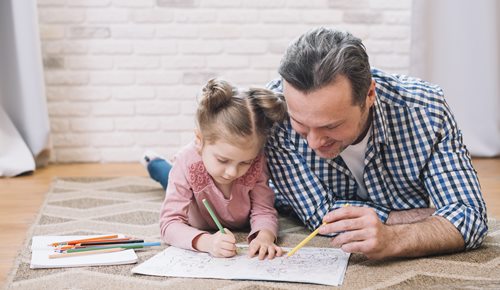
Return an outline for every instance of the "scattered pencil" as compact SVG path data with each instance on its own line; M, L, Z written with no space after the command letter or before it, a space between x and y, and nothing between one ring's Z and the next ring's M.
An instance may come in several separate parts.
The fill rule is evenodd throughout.
M99 254L116 252L126 250L125 248L111 248L107 249L102 249L90 251L81 252L67 253L53 254L49 255L49 259L61 258L68 257L78 256L87 255Z
M118 238L118 235L109 235L107 236L103 236L90 238L77 240L64 241L60 242L55 242L51 244L49 244L49 246L53 246L66 245L72 245L84 242L88 242L98 240L109 239Z

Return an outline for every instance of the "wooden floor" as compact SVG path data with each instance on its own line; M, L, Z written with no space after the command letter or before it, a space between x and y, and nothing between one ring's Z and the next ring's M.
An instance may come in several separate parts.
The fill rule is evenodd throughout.
M21 177L0 179L0 288L4 285L18 251L21 247L28 229L33 222L40 208L53 177L106 176L148 176L142 165L138 164L83 164L51 165L46 168L37 170L35 174ZM500 158L494 159L474 159L473 163L478 172L488 210L488 217L493 218L500 218Z

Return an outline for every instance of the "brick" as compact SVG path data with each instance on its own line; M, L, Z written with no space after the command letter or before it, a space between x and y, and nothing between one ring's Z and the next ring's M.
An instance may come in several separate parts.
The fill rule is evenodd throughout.
M328 3L328 7L332 8L345 9L366 9L370 4L370 0L329 0Z
M161 128L164 130L180 131L185 130L192 130L195 128L195 124L194 119L190 116L165 116L165 117L161 119Z
M45 55L53 54L57 54L62 52L62 44L59 42L42 42L41 44L42 50L42 54Z
M54 146L58 148L71 147L76 147L87 146L90 144L88 136L85 134L63 133L64 134L57 133L53 134L51 134L51 140Z
M143 9L139 10L135 10L132 12L131 19L136 22L141 23L153 23L153 24L165 22L172 22L174 19L174 13L172 10L162 9Z
M158 84L160 85L171 84L175 84L180 83L182 76L182 72L137 72L136 77L138 84L142 85L146 84L147 85L151 84L154 85Z
M148 102L141 102L136 105L136 111L137 115L161 115L159 116L168 115L175 115L180 113L179 104L175 101L167 101L169 102L161 101L150 101Z
M199 5L200 0L156 0L156 5L160 7L183 8L198 7Z
M206 67L206 58L203 56L190 55L188 56L176 55L174 56L166 56L162 57L162 67L169 68L202 68Z
M204 39L223 39L240 38L242 33L240 26L209 24L201 26L199 31Z
M101 155L100 150L91 148L83 147L76 147L71 149L67 148L55 148L55 160L57 163L72 162L99 162L101 159Z
M207 56L207 66L211 68L243 68L243 69L247 67L249 63L248 57L244 56L233 56L221 55L218 55L214 56Z
M65 92L66 96L66 99L77 101L86 101L90 102L95 101L104 101L110 99L111 95L111 89L107 87L97 87L85 86L83 87L68 87Z
M40 24L39 29L40 33L40 37L42 41L45 40L51 40L60 39L64 38L65 34L65 30L64 27L57 25Z
M115 148L99 148L102 156L102 162L138 162L139 159L143 151L136 149L124 148L119 146ZM161 187L158 188L161 189Z
M37 0L36 3L39 8L47 6L64 6L66 1L67 0Z
M247 38L258 39L265 39L268 43L271 41L282 37L284 33L284 25L268 24L263 24L261 25L252 25L245 28L242 32L242 38L247 39Z
M260 15L258 11L252 10L230 9L226 9L218 12L217 18L220 23L252 23L253 25L244 29L243 32L248 29L254 26L256 22L260 20Z
M266 10L262 12L261 13L261 18L264 23L294 23L298 22L301 18L301 11L297 10Z
M66 57L66 63L67 67L76 70L81 69L100 70L111 69L113 66L113 61L111 57L103 56L90 56L87 55L83 56L76 56Z
M193 116L194 119L198 105L198 103L197 101L193 99L194 100L187 100L182 102L181 105L181 111L183 115Z
M78 23L82 22L85 18L85 11L80 10L76 9L58 8L43 8L39 10L39 21L43 23Z
M114 55L119 54L128 54L132 53L133 49L132 41L127 40L123 40L108 39L104 40L96 40L89 43L89 52L93 54L110 54Z
M51 133L57 133L68 132L69 130L69 120L66 118L62 119L55 117L54 117L50 119L50 127Z
M89 77L88 73L81 72L59 71L45 71L44 75L46 84L51 85L83 85L89 83Z
M114 57L115 67L121 69L149 69L158 68L160 65L160 57L156 56L140 56L134 55L132 56L118 56Z
M50 117L84 117L89 115L91 108L89 104L75 103L60 103L62 104L54 103L48 103L48 110Z
M303 10L314 10L311 8L320 8L325 9L323 8L328 8L329 4L329 0L310 0L306 1L300 0L287 0L286 3L286 7L295 8L303 8Z
M219 75L215 72L211 71L207 71L203 72L198 71L196 72L185 72L183 76L183 84L192 85L203 85L210 79L217 77Z
M258 54L267 52L268 48L268 44L266 41L258 40L240 40L236 41L232 41L225 44L225 49L227 53L234 54Z
M123 23L128 22L129 18L130 11L127 9L105 9L99 8L97 9L87 9L86 14L86 21L89 23Z
M342 20L343 15L343 11L334 10L330 9L326 9L324 10L308 10L304 11L302 18L303 18L304 22L309 23L321 25L334 24L340 23Z
M231 81L232 81L239 86L246 87L255 86L259 87L263 87L267 83L270 81L269 73L265 71L261 70L254 70L250 71L246 70L244 71L228 71L227 74L231 76Z
M219 53L223 51L223 47L220 41L210 40L203 40L205 41L197 40L183 40L179 42L179 50L186 54L215 54Z
M163 87L159 86L155 86L157 98L165 100L181 100L190 99L195 100L201 93L202 85L203 87L208 79L202 83L191 85L167 86Z
M382 65L387 68L394 69L394 68L399 69L404 69L409 67L410 60L409 59L409 55L389 54L378 54L373 57L372 63L378 67Z
M65 54L86 54L88 51L88 44L89 43L78 40L74 40L76 41L63 42L65 43L62 46L62 52Z
M384 11L383 14L383 22L386 24L407 25L410 26L411 24L411 11Z
M111 132L113 133L105 132L107 133L87 133L88 138L90 141L91 145L101 147L121 147L125 150L129 150L129 148L123 148L125 146L131 146L136 143L132 135L128 133Z
M70 125L73 132L106 132L113 131L115 127L113 119L109 118L99 118L93 117L95 118L86 118L70 119Z
M399 10L403 9L407 10L411 8L412 2L412 0L369 0L369 7L376 9L391 10Z
M195 25L185 24L181 25L177 24L170 25L156 25L156 36L159 38L178 38L182 39L191 38L197 38L199 35L199 26Z
M173 40L161 40L153 39L155 40L139 41L134 41L134 49L135 53L140 54L156 54L160 55L173 54L177 53L177 41Z
M281 55L275 54L276 55L272 55L252 56L250 59L250 67L255 68L264 68L277 70L279 66L281 58Z
M155 30L154 26L147 26L127 25L122 26L115 26L111 28L111 34L113 38L118 39L141 39L154 38Z
M121 72L117 71L97 72L92 72L90 76L90 83L100 85L130 85L135 83L135 72Z
M112 98L119 100L134 100L153 99L155 96L154 88L150 87L140 86L142 87L128 86L121 87L112 87Z
M411 34L411 30L409 26L398 26L394 25L390 26L386 25L372 25L369 29L370 38L377 39L392 39L390 40L399 39L409 39Z
M149 118L140 116L142 117L126 118L117 118L115 121L116 129L124 131L152 131L156 130L160 128L160 122L159 118Z
M133 133L136 141L136 145L145 146L150 149L153 146L170 146L174 145L176 148L180 148L184 144L180 142L179 138L180 132L178 131L162 132L164 131L157 131L153 132L137 132ZM172 154L166 156L174 156ZM177 151L178 149L174 150Z
M215 23L217 19L217 15L215 11L209 10L177 10L175 13L175 18L174 18L176 23Z
M270 41L268 45L269 45L269 52L274 54L278 54L283 55L290 43L290 40L276 40L274 41Z
M109 38L111 34L110 28L109 27L97 26L75 26L69 28L69 37L72 38L82 38L86 39L93 38Z
M139 0L141 1L135 0L112 0L112 5L116 7L124 7L135 8L152 7L154 2L153 0Z
M243 3L245 3L245 1L239 0L202 0L200 5L201 7L214 8L229 8L242 7Z
M64 59L63 57L51 56L44 56L43 60L43 64L45 69L61 69L65 67L64 63L65 65Z
M133 116L135 112L134 104L129 102L101 102L92 104L92 110L91 112L93 116Z
M242 6L248 8L280 8L285 6L287 1L283 0L275 0L271 1L265 0L254 0L252 1L244 1Z
M351 23L358 24L362 23L369 24L378 24L382 23L383 18L382 17L382 13L378 12L372 12L364 11L366 12L350 11L345 11L343 17L343 21L346 23Z
M66 5L70 7L102 7L109 6L111 1L109 0L70 0Z

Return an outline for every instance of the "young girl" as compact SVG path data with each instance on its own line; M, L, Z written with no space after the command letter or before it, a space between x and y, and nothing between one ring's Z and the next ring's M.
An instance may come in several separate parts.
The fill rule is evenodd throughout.
M162 238L168 244L179 247L208 253L215 257L231 257L236 254L235 237L227 228L224 235L219 231L212 234L206 230L218 229L201 201L207 199L224 227L234 229L241 229L250 225L251 230L248 236L250 257L257 255L263 260L266 255L270 259L283 254L282 249L275 244L278 228L277 213L274 207L274 192L268 186L268 178L263 148L268 132L275 122L282 120L286 113L285 103L281 96L264 89L252 89L241 91L222 80L210 80L204 87L196 115L197 127L195 131L195 141L184 148L177 154L173 167L163 159L146 154L145 159L151 177L166 186L166 196L161 210L160 225Z

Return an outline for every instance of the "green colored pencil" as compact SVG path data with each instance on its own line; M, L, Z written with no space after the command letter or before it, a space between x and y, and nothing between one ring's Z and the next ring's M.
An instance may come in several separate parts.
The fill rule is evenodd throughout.
M217 226L221 233L225 234L224 228L223 227L215 214L215 213L210 206L207 200L205 199L202 200L202 201L204 205L207 209L210 215Z

